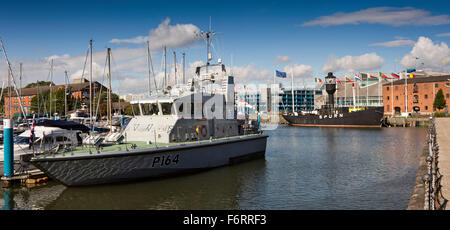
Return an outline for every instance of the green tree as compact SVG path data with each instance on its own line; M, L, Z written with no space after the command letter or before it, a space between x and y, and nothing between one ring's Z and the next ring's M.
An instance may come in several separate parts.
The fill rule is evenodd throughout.
M31 83L25 86L24 88L34 88L38 86L49 86L50 84L55 85L53 82L49 81L39 81L35 83Z
M32 98L31 102L32 112L37 113L47 113L52 112L52 114L57 113L60 115L65 115L65 103L64 92L65 92L64 88L59 88L52 93L52 107L50 110L50 89L42 92L36 96ZM71 97L69 92L67 92L68 96L67 97L67 110L70 111L74 106L76 99Z
M440 110L446 107L446 101L444 97L442 89L439 89L439 90L436 95L434 100L433 107L435 111L437 109Z

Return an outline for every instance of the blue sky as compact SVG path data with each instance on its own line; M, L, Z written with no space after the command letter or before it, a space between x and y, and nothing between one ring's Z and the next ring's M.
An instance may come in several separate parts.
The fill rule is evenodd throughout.
M395 58L401 60L410 53L421 36L428 38L434 45L449 44L450 36L441 36L450 32L450 5L445 1L402 1L276 1L95 1L15 1L3 2L0 17L0 35L5 43L9 57L13 63L23 62L26 70L27 63L55 55L60 56L67 55L71 57L84 56L90 39L94 39L94 50L100 52L109 47L113 49L135 49L145 47L144 43L111 42L112 39L129 39L141 36L149 36L149 31L157 28L164 20L169 19L171 26L193 24L201 30L208 30L210 16L214 31L219 32L215 41L215 56L220 55L228 65L233 57L233 66L242 67L235 69L249 75L271 75L274 69L284 69L287 65L310 66L308 74L298 73L299 77L311 79L316 76L326 76L323 72L325 63L331 59L339 60L345 56L355 57L373 53L383 60L364 69L350 69L346 66L329 68L339 73L358 71L378 71L389 72L401 69L400 60L396 66ZM168 49L177 53L186 52L187 58L186 62L204 61L205 53L203 43L197 41ZM399 11L398 14L419 12L416 18L400 18L401 23L397 23L395 18L389 19L392 15L387 11ZM407 45L388 47L374 44L387 42L401 40ZM331 21L350 20L337 25L327 25L320 17L332 16ZM383 19L374 18L367 20L357 12L364 12L369 9L375 9L374 13L366 17L371 18L376 14ZM33 68L29 67L26 76L29 81L33 81L39 74L32 72ZM121 73L122 78L142 78L137 70L136 74ZM437 68L438 60L429 60L424 57L430 68ZM69 72L74 73L79 69L80 65L67 65ZM276 60L276 56L287 56L289 61L281 62ZM155 50L155 62L160 62L160 52ZM444 53L442 58L448 57L444 46ZM2 57L0 67L5 63ZM406 58L403 63L410 64ZM335 15L340 11L344 15ZM1 71L2 80L5 74ZM382 7L390 7L383 11Z

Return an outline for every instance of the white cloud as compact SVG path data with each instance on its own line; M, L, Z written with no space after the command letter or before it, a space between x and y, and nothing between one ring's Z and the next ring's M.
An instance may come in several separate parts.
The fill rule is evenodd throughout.
M322 69L322 72L326 73L329 72L336 72L341 70L345 70L350 72L361 71L366 71L370 70L379 69L382 65L384 61L382 58L375 53L368 53L360 56L346 56L339 58L332 56L327 60Z
M291 60L289 56L279 56L279 54L276 58L275 62L278 63L289 63Z
M441 37L450 37L450 32L448 33L441 33L436 35L436 36Z
M170 25L170 18L166 18L162 23L160 23L156 29L151 29L149 32L149 36L139 36L134 38L124 39L118 39L116 38L111 40L110 43L128 43L137 44L144 43L148 40L150 44L150 48L153 50L160 49L165 46L169 48L182 47L193 43L202 38L199 36L200 30L196 25L190 24L182 24Z
M306 26L312 26L316 25L327 26L331 26L349 24L357 25L362 23L392 25L392 26L411 25L444 25L450 23L449 15L433 15L429 12L421 9L417 9L410 7L404 7L400 8L394 7L376 7L348 13L340 12L327 16L322 16L311 21L306 22L301 25Z
M429 68L436 71L449 71L450 54L450 50L447 44L443 42L435 44L430 38L424 37L420 37L410 52L402 58L401 63L404 68ZM442 61L446 61L445 63Z
M369 46L374 46L391 47L407 46L411 46L415 44L415 41L411 40L394 40L392 41L377 43L370 44Z
M284 67L284 71L290 76L292 73L294 76L294 78L304 78L313 77L314 71L313 67L308 65L302 65L304 64L299 65L295 64L293 64Z
M110 43L117 43L115 44L126 43L137 44L144 43L148 40L148 36L136 36L138 37L127 39L116 39L116 38L111 40Z

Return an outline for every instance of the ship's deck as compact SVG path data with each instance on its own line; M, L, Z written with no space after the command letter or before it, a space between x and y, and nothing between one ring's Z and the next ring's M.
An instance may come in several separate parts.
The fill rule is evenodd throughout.
M153 143L147 144L147 142L141 141L130 141L119 144L102 144L100 148L93 146L79 146L69 151L60 151L57 153L50 153L40 154L40 156L52 155L71 154L79 154L92 152L93 153L98 153L98 152L102 153L114 151L119 151L137 149L158 148L174 146L179 146L191 144L206 143L222 140L224 140L242 137L254 136L260 134L248 134L246 135L234 136L214 139L210 140L204 140L185 142L163 143Z

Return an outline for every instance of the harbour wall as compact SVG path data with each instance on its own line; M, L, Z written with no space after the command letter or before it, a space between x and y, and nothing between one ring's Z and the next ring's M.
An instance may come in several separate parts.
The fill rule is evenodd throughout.
M428 117L384 117L383 122L383 126L388 127L427 127L429 126L430 118Z
M423 175L427 173L428 169L426 161L426 157L428 156L428 142L426 141L425 140L424 145L422 152L420 156L419 166L416 175L415 183L413 191L410 197L409 203L407 209L408 210L424 210L425 198L425 188L424 183L422 179ZM429 138L429 135L428 133L426 140L430 139Z

